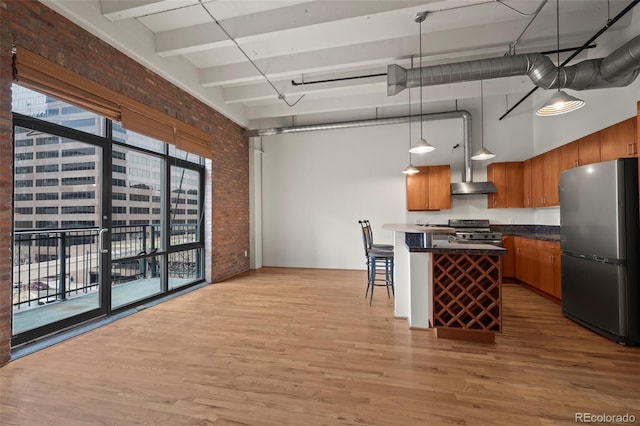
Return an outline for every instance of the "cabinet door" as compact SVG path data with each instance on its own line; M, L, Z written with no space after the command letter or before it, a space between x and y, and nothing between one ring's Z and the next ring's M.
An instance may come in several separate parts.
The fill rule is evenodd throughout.
M524 207L533 207L532 191L532 187L531 183L532 179L532 160L531 159L523 161L523 199Z
M544 157L541 155L531 158L531 207L542 207L545 205L544 200L544 161Z
M450 173L450 165L444 165L440 166L429 166L429 194L428 209L430 210L451 209L451 188L450 184L451 180Z
M505 163L492 163L487 166L487 180L493 182L497 189L497 193L488 194L487 199L487 208L501 208L506 207L507 186L506 167Z
M600 132L597 132L590 135L584 137L578 140L579 146L579 153L578 166L581 166L589 164L596 163L601 161L600 143L601 137Z
M506 188L506 203L505 207L510 208L520 208L524 207L524 200L523 187L524 183L523 176L523 162L505 162Z
M548 294L553 296L555 289L555 281L554 258L554 252L552 244L544 241L538 241L539 269L539 283L538 288Z
M553 250L553 257L554 289L553 294L556 298L560 299L562 298L561 285L561 256L562 252L560 247L560 243L555 243Z
M554 149L543 154L544 162L544 169L543 174L544 178L543 189L544 193L543 200L543 206L559 206L559 175L561 171L561 151L558 149Z
M502 239L503 248L507 249L507 254L502 257L502 274L503 278L507 277L511 278L515 277L515 270L516 266L515 264L516 258L514 238L513 236L503 236Z
M561 162L560 167L561 171L567 170L578 166L579 152L579 141L575 141L564 145L561 148Z
M418 166L419 173L411 175L406 175L406 186L407 210L414 211L426 210L428 208L429 194L429 168L425 166Z
M613 125L600 131L601 137L601 161L607 161L620 158L637 157L636 130L636 123L637 117L633 117L629 119Z
M514 239L516 255L516 278L523 282L535 287L539 287L539 259L538 250L534 240L519 237L515 237Z

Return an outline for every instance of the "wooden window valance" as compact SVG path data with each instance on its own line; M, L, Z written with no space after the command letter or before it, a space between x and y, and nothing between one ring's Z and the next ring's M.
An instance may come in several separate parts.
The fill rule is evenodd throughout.
M178 148L208 158L212 158L212 136L207 133L101 85L74 73L60 65L32 52L18 47L15 56L14 80L21 85L104 116L112 120L121 122L124 128L174 145Z

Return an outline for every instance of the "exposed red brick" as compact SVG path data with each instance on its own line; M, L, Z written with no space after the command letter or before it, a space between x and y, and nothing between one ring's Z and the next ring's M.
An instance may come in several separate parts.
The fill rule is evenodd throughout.
M248 141L242 134L242 128L208 106L42 4L35 1L0 0L0 176L10 177L13 157L11 128L11 49L14 44L39 54L78 74L179 119L214 136L213 156L212 209L210 221L213 246L211 257L213 281L219 281L249 269L249 259L243 256L249 245L249 164ZM10 350L9 346L11 327L11 242L12 180L0 178L0 366L9 361Z

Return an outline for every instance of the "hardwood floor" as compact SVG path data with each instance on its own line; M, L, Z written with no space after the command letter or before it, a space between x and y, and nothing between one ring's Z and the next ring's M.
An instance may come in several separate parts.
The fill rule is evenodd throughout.
M274 425L544 425L575 424L575 413L633 414L640 423L640 348L618 346L562 317L559 306L515 284L506 284L503 293L503 333L497 336L495 345L436 339L431 331L409 330L405 320L392 318L393 301L378 287L371 308L365 298L365 271L352 271L265 268L193 292L13 362L0 369L0 424L5 425Z

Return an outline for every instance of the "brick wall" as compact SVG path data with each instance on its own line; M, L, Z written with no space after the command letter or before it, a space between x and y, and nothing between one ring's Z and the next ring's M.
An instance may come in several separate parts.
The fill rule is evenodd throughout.
M11 44L25 48L61 65L72 71L181 120L214 136L211 203L212 207L210 214L212 249L209 253L213 269L206 274L215 282L248 270L250 260L243 254L249 247L249 175L248 140L242 134L242 128L214 110L45 6L35 1L0 0L0 274L0 366L8 361L9 353L11 290L11 210L12 178L9 172L12 166L11 107L10 93L11 79Z

